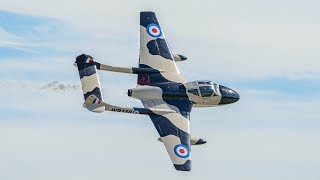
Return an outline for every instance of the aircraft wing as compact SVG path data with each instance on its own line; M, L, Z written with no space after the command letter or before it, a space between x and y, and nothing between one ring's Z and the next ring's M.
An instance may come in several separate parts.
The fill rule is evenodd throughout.
M159 70L159 73L147 74L139 74L138 79L138 84L143 85L147 85L157 83L166 82L170 82L185 83L186 81L181 75L177 67L173 57L166 40L164 32L160 25L154 12L140 12L140 41L139 64L139 68L150 68L154 69Z
M189 114L191 110L190 106L188 112L176 110L179 112L167 113L154 113L149 115L155 127L156 128L165 147L176 170L185 171L191 171L191 154L190 135L190 131ZM145 108L158 109L173 109L175 110L177 105L173 106L169 104L162 100L144 99L142 102Z

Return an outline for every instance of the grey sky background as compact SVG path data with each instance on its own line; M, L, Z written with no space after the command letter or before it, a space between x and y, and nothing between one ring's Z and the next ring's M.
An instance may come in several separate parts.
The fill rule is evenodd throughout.
M320 147L319 96L320 63L319 59L320 25L319 1L285 1L255 1L251 0L237 1L184 1L180 0L168 1L104 1L100 0L84 1L47 1L31 0L24 2L13 0L1 0L0 11L22 15L25 19L18 23L14 20L5 25L0 17L0 89L2 102L0 106L0 179L5 180L110 179L226 179L264 180L304 179L315 180L320 178ZM98 61L109 65L126 66L136 66L138 62L139 38L139 11L151 10L156 12L172 51L186 55L189 59L185 62L178 63L178 67L188 80L209 79L237 90L242 98L235 104L219 108L193 109L191 116L191 130L193 135L207 139L207 145L192 148L193 167L192 172L179 172L175 171L162 144L157 141L158 135L148 117L111 113L93 114L82 107L83 99L77 69L72 65L77 54L85 52L92 55ZM141 102L128 98L126 94L127 89L136 86L136 75L117 74L108 72L100 72L100 76L105 100L116 105L142 107ZM30 19L41 19L40 23L35 25ZM7 50L14 51L10 56Z

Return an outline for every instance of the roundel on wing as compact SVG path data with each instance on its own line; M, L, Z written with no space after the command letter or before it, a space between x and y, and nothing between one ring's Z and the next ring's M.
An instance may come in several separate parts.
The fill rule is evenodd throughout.
M153 24L149 24L146 28L147 32L151 37L158 38L162 36L162 32L160 26L156 24L152 23Z
M178 157L183 158L187 158L191 155L190 154L188 147L184 146L186 145L179 144L174 147L174 152Z

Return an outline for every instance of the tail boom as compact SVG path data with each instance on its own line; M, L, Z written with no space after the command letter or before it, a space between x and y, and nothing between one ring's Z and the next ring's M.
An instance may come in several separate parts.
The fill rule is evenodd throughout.
M159 70L151 68L147 68L127 67L123 67L111 66L103 64L96 62L94 62L98 70L107 71L118 72L122 73L137 74L150 74L164 72L163 70Z
M145 108L125 107L120 107L109 104L103 101L103 97L102 95L101 88L97 71L97 69L102 70L136 74L143 73L159 73L159 70L148 68L131 68L115 67L101 64L93 61L93 59L90 55L80 54L76 59L75 63L78 69L84 97L85 102L84 102L83 106L92 112L101 113L105 111L120 112L124 113L137 114L144 114L148 115L153 114L157 114L161 115L162 114L171 113L176 112L172 110L160 109Z
M177 111L166 109L160 109L146 108L126 107L121 107L112 105L102 101L103 100L98 99L95 95L90 95L86 100L83 105L86 108L90 111L95 112L101 112L96 110L100 108L106 111L119 112L123 113L136 114L141 114L145 115L156 114L161 115L169 113L174 113Z

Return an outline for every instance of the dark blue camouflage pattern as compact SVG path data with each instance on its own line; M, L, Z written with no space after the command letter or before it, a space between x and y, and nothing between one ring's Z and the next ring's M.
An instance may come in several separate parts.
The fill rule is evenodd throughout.
M157 55L161 56L166 59L173 60L173 59L168 46L165 40L163 39L157 38L156 40L152 40L147 43L147 47L149 51L149 53L153 55Z

